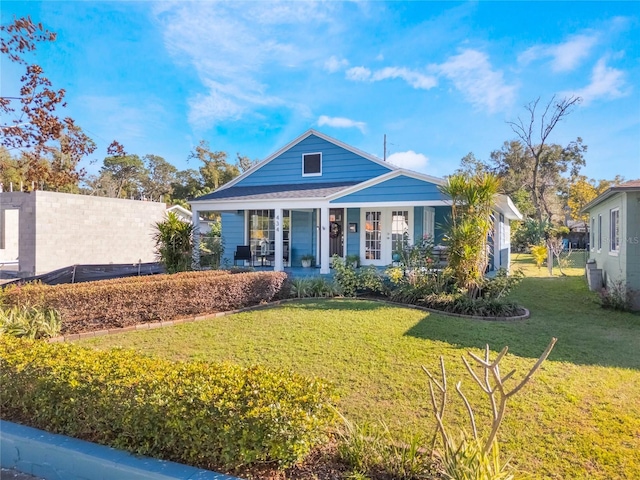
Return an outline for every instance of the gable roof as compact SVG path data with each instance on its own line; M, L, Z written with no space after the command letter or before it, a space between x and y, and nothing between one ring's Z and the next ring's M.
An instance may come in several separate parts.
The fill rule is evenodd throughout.
M383 175L378 176L366 181L358 183L349 188L346 188L336 193L330 197L330 201L365 189L379 184L394 178L401 176L405 176L413 178L438 185L443 185L446 180L436 177L434 177L409 170L406 170L395 166L395 169Z
M597 197L587 204L581 209L581 213L588 212L591 208L612 196L617 193L627 191L640 191L640 179L632 180L610 187Z
M280 149L239 176L219 188L216 192L227 189L233 186L288 150L312 135L316 136L326 141L357 155L392 170L396 170L399 168L391 164L384 161L373 155L367 153L338 140L313 129L310 129Z

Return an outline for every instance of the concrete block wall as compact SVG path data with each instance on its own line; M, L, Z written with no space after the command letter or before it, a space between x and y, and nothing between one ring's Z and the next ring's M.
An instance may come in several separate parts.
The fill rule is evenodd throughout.
M19 248L20 272L25 275L40 274L74 264L93 264L155 262L154 224L164 219L166 207L164 203L149 202L42 191L0 193L2 209L12 208L19 204Z

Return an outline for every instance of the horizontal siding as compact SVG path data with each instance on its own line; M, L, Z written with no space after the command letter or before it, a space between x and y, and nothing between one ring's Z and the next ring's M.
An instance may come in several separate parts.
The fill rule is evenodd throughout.
M225 248L222 260L222 265L233 265L233 258L237 245L245 245L245 239L244 210L239 213L223 212L221 215L221 230Z
M313 213L310 211L301 211L291 210L291 239L292 243L291 248L291 267L301 266L301 256L309 254L315 255L314 232Z
M432 183L406 176L401 175L399 176L370 187L334 200L330 203L372 202L415 201L429 201L442 200L447 199L439 190L437 185Z
M339 181L364 181L389 172L391 169L362 157L314 135L310 135L236 184L240 186L268 185L310 183L319 183ZM322 152L322 176L302 177L302 155L306 153L317 153Z
M347 208L347 225L345 225L345 229L347 232L346 238L347 244L346 252L347 250L347 255L360 255L360 242L361 226L359 225L360 221L360 208ZM349 233L349 223L355 223L357 226L357 233Z

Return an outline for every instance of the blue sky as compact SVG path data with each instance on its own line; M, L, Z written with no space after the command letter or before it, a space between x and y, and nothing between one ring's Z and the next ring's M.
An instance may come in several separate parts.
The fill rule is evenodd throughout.
M130 153L161 155L180 169L199 167L187 155L202 138L215 149L263 159L311 127L382 158L385 133L390 161L437 177L451 173L469 151L484 160L505 141L516 137L505 122L527 114L522 106L539 97L544 104L553 96L580 95L585 100L553 133L551 142L565 144L579 136L589 148L583 173L593 178L611 178L619 173L629 179L640 178L640 2L309 2L106 2L76 1L14 2L2 0L2 24L25 14L59 34L56 43L40 46L32 59L42 66L56 88L67 90L67 113L97 142L99 149L85 165L91 174L98 170L109 143L116 138ZM16 94L20 69L2 59L1 95Z

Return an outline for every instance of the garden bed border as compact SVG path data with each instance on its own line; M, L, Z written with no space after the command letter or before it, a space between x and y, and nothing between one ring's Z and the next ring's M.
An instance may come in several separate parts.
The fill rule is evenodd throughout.
M143 323L125 327L99 330L65 335L50 338L46 340L51 343L64 342L134 331L146 330L167 327L186 323L190 323L255 310L272 307L285 303L304 300L327 299L329 297L307 297L301 298L283 299L228 311L205 314L190 317L178 318L173 320ZM522 306L525 313L523 315L508 317L488 317L451 313L417 305L400 303L383 299L364 297L332 297L352 300L371 301L410 308L457 318L495 322L505 322L527 320L530 316L530 311Z

